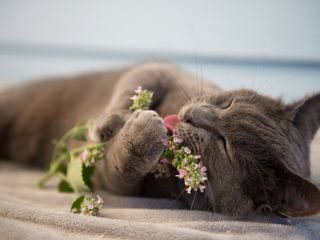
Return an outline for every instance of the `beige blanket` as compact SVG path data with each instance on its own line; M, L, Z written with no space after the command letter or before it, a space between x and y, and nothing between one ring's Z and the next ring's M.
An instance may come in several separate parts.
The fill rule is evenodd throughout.
M69 213L69 207L75 195L58 193L54 187L54 182L44 190L38 189L35 182L42 176L43 172L4 162L0 162L0 239L28 239L32 240L43 239L47 240L52 239L151 239L249 239L259 240L274 239L320 239L320 215L309 218L299 219L286 219L274 217L248 217L244 219L236 219L209 212L184 210L179 208L180 202L166 199L151 199L115 196L105 192L99 192L105 200L105 205L100 217L89 217ZM311 156L312 160L312 176L314 181L320 183L320 134L313 143Z

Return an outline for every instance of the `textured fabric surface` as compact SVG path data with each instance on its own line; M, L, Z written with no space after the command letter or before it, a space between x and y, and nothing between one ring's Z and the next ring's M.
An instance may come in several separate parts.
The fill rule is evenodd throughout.
M302 219L286 219L282 218L257 216L244 219L236 219L209 212L179 209L181 205L178 201L163 199L152 199L129 197L120 197L104 192L98 192L106 201L100 217L89 217L69 213L69 207L75 196L71 194L64 194L56 192L54 180L43 190L36 188L36 181L42 176L43 172L5 162L0 162L0 239L30 239L34 240L41 239L164 239L256 239L262 240L281 239L320 239L320 215ZM319 133L311 148L312 170L313 181L320 183L320 138Z

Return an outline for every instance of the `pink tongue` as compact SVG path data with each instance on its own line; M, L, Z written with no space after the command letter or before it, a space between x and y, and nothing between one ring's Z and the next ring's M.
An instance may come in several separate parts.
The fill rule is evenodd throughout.
M167 129L169 133L173 133L175 128L176 128L177 125L180 121L177 115L169 115L164 118L164 124Z

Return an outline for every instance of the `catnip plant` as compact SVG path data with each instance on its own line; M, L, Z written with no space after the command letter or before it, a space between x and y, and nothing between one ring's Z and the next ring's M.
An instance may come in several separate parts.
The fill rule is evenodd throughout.
M70 130L60 139L53 142L55 147L50 165L46 173L38 183L38 187L43 187L46 182L54 176L59 176L60 181L57 187L59 192L75 192L78 196L71 206L71 212L95 216L98 214L99 209L101 209L103 204L103 200L99 195L96 200L89 192L93 192L93 185L91 179L94 172L96 162L104 158L104 143L93 143L89 141L86 134L92 125L92 121L88 121L85 123L78 124ZM68 148L68 141L78 141L80 146L73 148Z
M170 166L174 168L177 173L175 176L184 181L186 192L190 194L192 190L197 191L204 192L205 186L205 181L207 181L206 168L201 160L201 156L192 154L189 148L182 145L184 139L180 138L173 130L172 136L169 130L167 139L162 139L162 144L166 147L159 162L156 166L151 172L156 178L167 177L171 176L170 170ZM140 85L135 91L135 95L130 98L133 100L133 104L130 109L134 110L143 109L148 109L152 101L153 92L143 89Z
M87 133L92 125L92 121L90 120L85 123L78 124L67 132L62 138L53 141L54 149L50 165L46 173L38 183L38 187L43 187L48 180L55 176L59 177L60 181L57 187L60 192L73 192L78 195L71 205L70 212L93 216L97 216L104 203L103 199L98 195L94 198L93 191L92 177L95 169L95 163L105 158L104 147L104 143L95 143L90 141L87 137ZM175 176L184 181L186 192L190 194L192 190L197 191L204 192L205 186L205 181L207 181L206 168L203 164L199 155L193 155L188 147L183 146L183 139L178 136L175 132L168 131L168 137L161 140L165 148L158 164L151 172L157 178L172 176L170 169L174 169L176 173ZM130 99L133 101L130 110L148 110L152 102L153 92L144 89L140 86L135 90L135 94ZM73 148L68 148L68 141L78 141L80 146Z

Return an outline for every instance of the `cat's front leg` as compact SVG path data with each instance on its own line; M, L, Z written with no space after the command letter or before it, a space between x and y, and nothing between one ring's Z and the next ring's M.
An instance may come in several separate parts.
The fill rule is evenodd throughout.
M101 174L103 174L104 184L108 190L118 194L131 195L136 195L140 193L143 178L156 164L160 158L164 148L161 140L165 138L167 131L161 119L155 111L143 111L139 110L134 112L119 132L108 144L106 156Z

